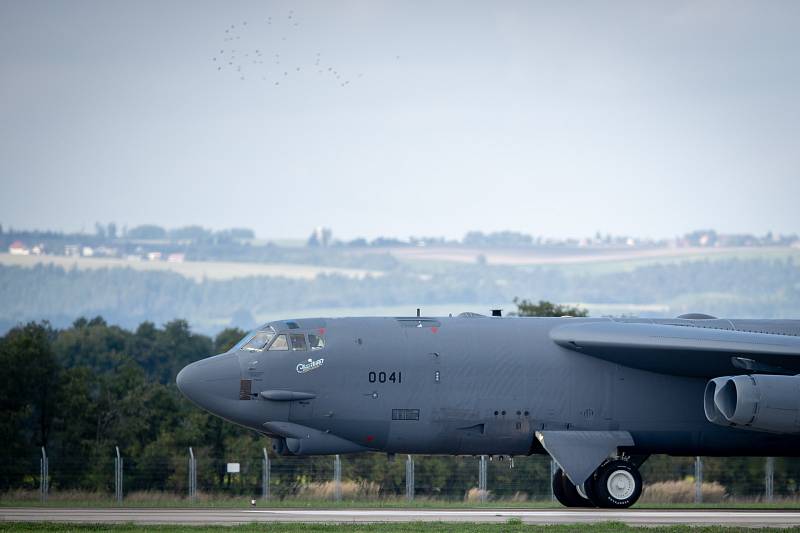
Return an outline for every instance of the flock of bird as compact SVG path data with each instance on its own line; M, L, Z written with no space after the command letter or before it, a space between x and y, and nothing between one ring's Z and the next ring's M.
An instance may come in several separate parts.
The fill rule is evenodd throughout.
M224 31L221 47L211 60L219 72L225 74L234 74L240 81L253 80L268 83L274 87L278 87L301 77L315 76L319 80L333 83L343 88L349 86L354 79L363 78L363 73L347 76L322 56L320 51L310 55L303 52L298 53L299 48L292 48L292 43L301 25L295 16L294 11L290 10L287 15L275 18L271 16L262 21L255 21L249 25L247 21L228 26ZM253 48L252 41L262 42L259 48ZM263 31L258 28L263 22L267 26Z

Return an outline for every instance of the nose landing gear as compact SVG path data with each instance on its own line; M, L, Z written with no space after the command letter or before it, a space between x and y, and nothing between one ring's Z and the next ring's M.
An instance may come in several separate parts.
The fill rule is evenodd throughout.
M581 493L567 477L559 467L553 478L553 489L556 499L567 507L577 507L626 508L632 506L640 497L643 485L641 476L636 465L625 459L614 459L604 463L589 477L583 485L586 498Z

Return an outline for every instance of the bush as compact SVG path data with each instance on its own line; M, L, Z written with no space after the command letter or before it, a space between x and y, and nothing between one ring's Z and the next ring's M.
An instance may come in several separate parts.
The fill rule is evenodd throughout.
M694 503L696 486L694 480L690 479L658 482L646 485L641 498L641 502L652 503ZM702 485L702 500L706 503L718 503L723 501L727 496L727 492L726 488L717 482L704 482Z
M483 501L488 501L490 498L490 491L486 490L486 491L481 490L475 487L472 487L466 491L464 499L465 502L476 503Z
M361 481L341 481L341 496L343 500L366 499L377 499L380 489L380 485L370 481L363 480ZM300 486L297 495L297 497L315 500L335 499L335 484L332 480L325 482L313 482Z

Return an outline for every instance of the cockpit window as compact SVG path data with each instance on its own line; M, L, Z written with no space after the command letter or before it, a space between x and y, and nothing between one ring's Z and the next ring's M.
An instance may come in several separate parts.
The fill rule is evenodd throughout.
M269 348L269 351L287 351L289 348L285 333L277 336L275 340Z
M270 329L257 332L242 348L243 350L252 351L261 351L268 344L275 334L274 330Z
M313 334L309 334L308 337L311 350L318 350L324 348L325 345L323 337Z
M290 335L292 351L306 351L305 335L301 334L292 334Z

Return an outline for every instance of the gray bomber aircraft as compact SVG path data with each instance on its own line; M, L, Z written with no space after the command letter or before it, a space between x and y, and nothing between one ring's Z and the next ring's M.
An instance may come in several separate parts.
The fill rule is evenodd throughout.
M725 456L731 455L800 456L800 320L729 320L700 315L684 315L676 319L499 318L465 313L456 317L298 319L272 322L247 335L230 351L188 365L176 376L181 393L207 411L272 438L276 453L302 456L377 451L389 453L517 456L548 453L559 465L552 482L557 499L567 506L628 507L637 501L643 486L638 469L650 454Z

